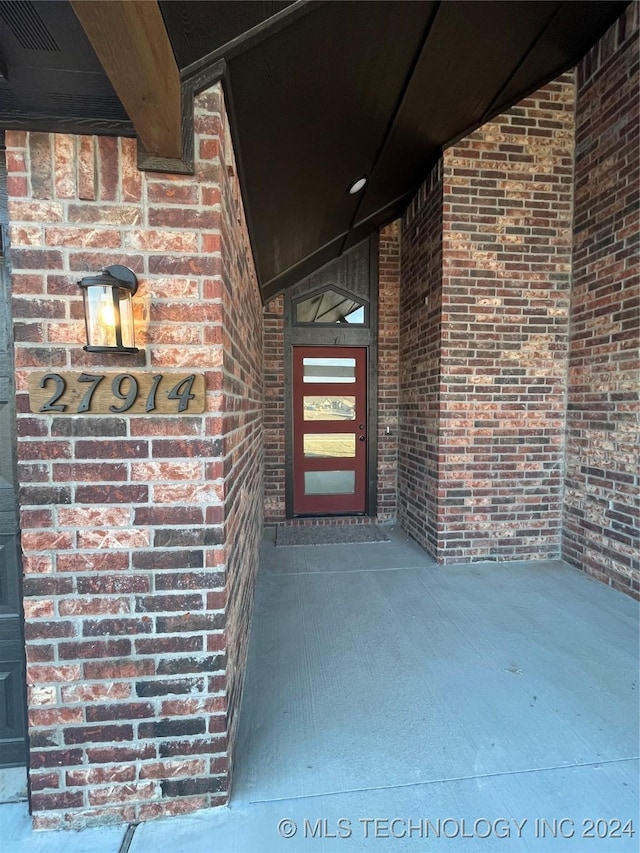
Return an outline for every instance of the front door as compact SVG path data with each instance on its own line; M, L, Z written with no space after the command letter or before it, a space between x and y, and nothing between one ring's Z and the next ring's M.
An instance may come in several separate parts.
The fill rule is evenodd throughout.
M359 514L366 511L367 476L367 347L295 346L293 350L293 507L295 515Z

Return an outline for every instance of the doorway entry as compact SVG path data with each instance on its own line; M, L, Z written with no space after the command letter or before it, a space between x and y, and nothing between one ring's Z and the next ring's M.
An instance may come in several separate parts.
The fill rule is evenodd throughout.
M373 237L348 250L339 258L287 289L284 299L284 322L283 349L286 404L284 408L285 503L286 518L356 515L375 517L377 510L377 407L378 403L377 326L378 255L377 238Z
M293 351L293 507L296 515L364 514L366 507L368 475L367 424L367 347L294 346Z

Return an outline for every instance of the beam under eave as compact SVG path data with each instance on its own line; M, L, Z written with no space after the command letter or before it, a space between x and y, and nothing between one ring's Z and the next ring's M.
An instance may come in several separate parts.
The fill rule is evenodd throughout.
M181 122L182 118L180 76L158 3L154 0L70 0L71 5L120 100L124 106L147 153L159 157L179 159L182 154Z

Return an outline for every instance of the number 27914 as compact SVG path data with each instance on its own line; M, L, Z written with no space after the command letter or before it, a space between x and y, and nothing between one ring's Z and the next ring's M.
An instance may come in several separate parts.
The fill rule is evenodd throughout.
M87 414L160 413L165 414L204 411L204 377L199 374L173 374L119 373L115 374L89 373L70 374L49 372L30 376L30 398L32 411L44 414Z

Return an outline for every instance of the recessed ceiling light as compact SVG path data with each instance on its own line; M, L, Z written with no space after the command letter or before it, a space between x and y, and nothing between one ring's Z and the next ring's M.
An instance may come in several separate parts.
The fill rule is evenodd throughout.
M349 194L354 195L361 191L367 183L367 178L363 176L355 181L349 186L348 191Z

